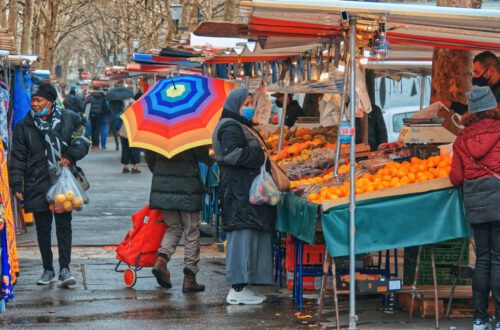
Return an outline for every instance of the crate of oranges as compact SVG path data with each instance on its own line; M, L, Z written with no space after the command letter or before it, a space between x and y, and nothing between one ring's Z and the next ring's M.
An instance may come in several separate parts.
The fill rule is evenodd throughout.
M448 178L451 167L451 158L448 154L441 156L434 156L427 159L421 159L414 157L411 160L400 163L394 162L390 162L386 165L375 172L371 173L367 173L363 175L355 181L355 191L356 195L361 195L367 193L402 187L418 183L421 183L442 178ZM350 195L350 182L347 181L340 185L328 186L323 186L319 192L312 193L307 196L308 201L315 203L322 203L326 201L339 199Z

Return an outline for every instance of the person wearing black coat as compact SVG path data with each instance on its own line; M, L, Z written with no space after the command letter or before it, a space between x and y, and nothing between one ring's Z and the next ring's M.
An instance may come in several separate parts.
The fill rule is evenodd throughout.
M287 100L287 105L285 119L285 125L288 127L292 127L295 123L298 117L304 116L304 111L296 100L293 100L293 94L289 94ZM272 95L276 98L276 106L283 108L284 97L284 93L276 93Z
M184 233L185 241L184 274L183 293L204 291L206 286L196 283L196 275L199 270L198 264L200 259L200 212L202 208L202 196L205 190L202 182L198 164L200 162L211 164L209 156L208 147L203 146L187 150L169 159L157 153L150 151L146 151L146 160L149 168L153 174L150 198L150 208L163 210L164 220L168 227L165 233L152 271L159 285L168 289L172 287L170 276L167 265Z
M65 109L68 109L73 111L78 114L83 114L84 112L83 104L81 100L76 96L76 91L73 89L71 89L69 95L64 99L63 104Z
M84 103L84 109L89 102L91 106L89 115L90 119L91 129L92 143L92 148L95 152L99 150L101 129L101 121L104 116L108 116L109 112L107 104L105 94L101 91L95 91L90 94L86 99Z
M51 230L53 218L55 218L57 239L58 240L60 273L59 278L62 286L75 285L75 279L71 275L69 268L71 257L71 246L72 236L71 223L72 217L71 212L53 213L49 208L49 204L46 199L46 194L54 183L61 166L72 167L88 153L89 141L81 135L83 131L83 122L80 116L70 110L61 110L55 103L57 95L54 87L46 83L40 82L32 87L31 111L16 127L13 134L13 140L9 173L11 187L18 199L23 200L26 211L34 213L38 242L43 262L44 271L42 276L36 283L40 285L45 285L55 281L51 243Z
M261 142L252 134L259 134L253 128L251 116L242 117L243 109L248 110L247 104L251 104L251 97L246 89L241 88L232 91L225 102L222 117L214 132L213 142L216 158L220 168L220 179L219 184L222 208L222 214L223 228L227 235L226 282L231 288L226 300L228 304L260 304L267 298L251 291L247 286L253 284L269 285L273 283L272 248L272 240L276 216L276 207L267 205L252 205L249 201L250 189L254 180L260 173L266 158ZM253 129L253 133L248 132Z
M380 108L374 104L372 104L372 111L368 115L368 143L370 146L371 151L376 151L380 144L387 143L388 139L388 135L385 123L382 112ZM356 144L362 143L363 140L362 135L362 118L356 118Z

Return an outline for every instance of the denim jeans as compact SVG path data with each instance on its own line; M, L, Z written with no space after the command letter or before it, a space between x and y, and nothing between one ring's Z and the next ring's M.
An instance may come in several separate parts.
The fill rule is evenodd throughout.
M474 315L474 319L480 319L484 321L488 321L489 315L487 311L490 292L492 292L495 308L495 318L500 322L500 221L472 225L474 234L476 253L476 264L473 276L472 284L473 292L473 301L475 310Z
M106 115L102 117L101 122L101 134L100 141L101 147L102 149L106 148L106 145L109 127L109 116Z

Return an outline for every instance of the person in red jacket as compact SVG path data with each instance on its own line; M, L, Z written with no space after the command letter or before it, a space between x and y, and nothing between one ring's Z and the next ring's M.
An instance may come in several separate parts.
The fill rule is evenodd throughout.
M475 87L467 94L468 102L468 113L462 117L462 123L465 127L456 140L453 147L453 157L450 178L453 185L458 186L463 185L464 195L464 204L467 221L471 224L474 234L476 253L476 263L472 283L474 311L474 330L485 330L492 329L489 323L490 317L487 312L489 295L491 291L494 299L496 314L496 329L500 329L500 107L489 87Z

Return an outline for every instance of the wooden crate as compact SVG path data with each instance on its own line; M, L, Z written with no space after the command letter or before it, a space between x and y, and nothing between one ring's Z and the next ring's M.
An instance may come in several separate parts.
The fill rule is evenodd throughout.
M421 298L415 298L414 311L414 315L419 316L423 318L430 317L435 317L435 302L434 298L430 299L430 297L423 297ZM399 301L400 305L404 310L409 311L411 304L411 294L404 293L399 295ZM439 314L441 318L444 314L445 310L444 300L439 298L438 303Z

